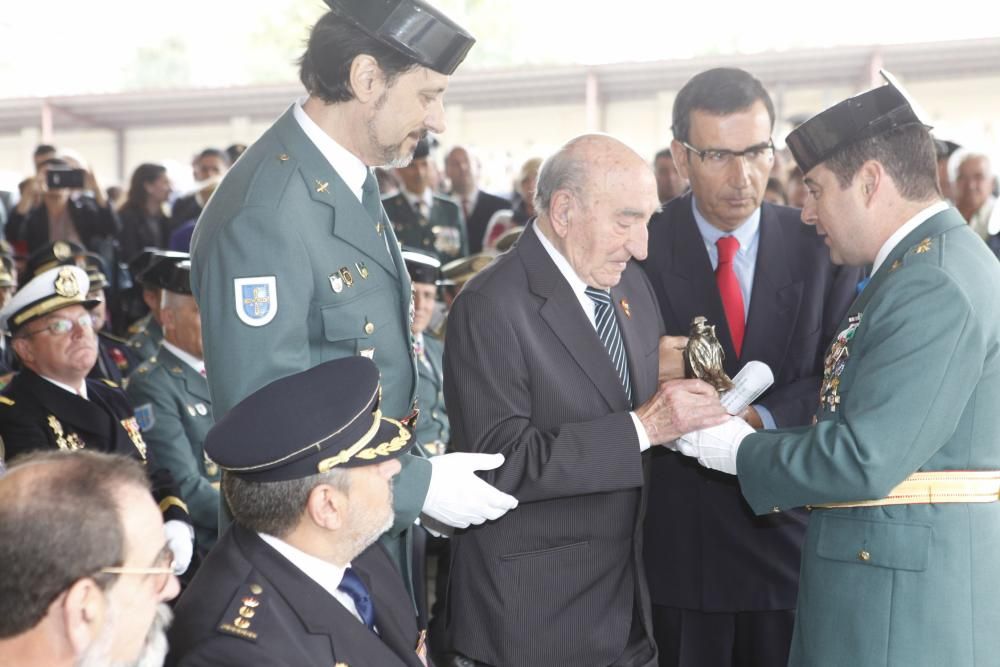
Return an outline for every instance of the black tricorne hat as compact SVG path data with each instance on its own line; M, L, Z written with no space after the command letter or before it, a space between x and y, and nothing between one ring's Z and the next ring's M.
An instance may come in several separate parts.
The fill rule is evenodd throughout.
M187 253L174 253L174 256L164 256L156 258L152 264L142 274L143 285L159 288L177 294L192 295L190 280L190 261Z
M452 75L476 41L471 35L441 12L422 0L324 0L331 10L349 20L370 36L399 52L412 58L419 64L445 75Z
M381 389L378 369L372 360L358 355L325 362L307 370L274 381L245 398L215 423L204 441L204 452L225 471L255 482L268 482L300 479L339 468L359 467L398 457L407 452L412 444L410 431L398 421L383 417L379 408Z
M787 136L786 143L801 170L805 174L847 146L901 127L917 124L927 127L919 117L906 93L888 72L880 70L888 84L842 101L806 121Z

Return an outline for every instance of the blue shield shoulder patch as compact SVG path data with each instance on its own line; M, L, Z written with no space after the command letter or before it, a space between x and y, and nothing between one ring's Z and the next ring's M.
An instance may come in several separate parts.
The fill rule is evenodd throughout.
M234 294L236 314L243 323L255 327L264 326L273 320L277 313L278 303L275 275L234 279Z
M142 432L146 432L150 430L155 423L155 416L153 406L151 402L135 407L134 411L135 417L139 427Z

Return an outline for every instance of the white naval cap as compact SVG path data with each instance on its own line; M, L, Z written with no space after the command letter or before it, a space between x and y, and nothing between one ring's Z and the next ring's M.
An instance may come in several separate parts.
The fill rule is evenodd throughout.
M81 305L89 309L99 302L87 298L90 283L86 271L76 266L58 266L37 275L16 293L0 312L0 329L12 334L25 324L62 308L72 305Z

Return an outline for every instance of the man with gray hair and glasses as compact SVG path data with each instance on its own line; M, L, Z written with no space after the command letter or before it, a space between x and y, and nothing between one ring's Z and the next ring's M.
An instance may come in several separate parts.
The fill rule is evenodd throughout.
M123 456L88 451L35 453L18 459L0 479L0 558L5 572L0 581L0 664L22 667L111 667L132 665L160 667L166 653L165 629L172 617L166 603L178 594L179 584L173 573L173 556L166 542L160 512L151 495L145 470L139 462Z

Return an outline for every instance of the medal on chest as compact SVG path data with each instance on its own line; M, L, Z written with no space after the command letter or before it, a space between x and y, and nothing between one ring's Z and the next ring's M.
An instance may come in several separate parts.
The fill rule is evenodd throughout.
M837 335L827 354L824 362L823 377L820 392L820 403L823 408L835 413L841 401L839 390L842 375L850 355L849 345L862 321L862 312L848 318L848 327Z

